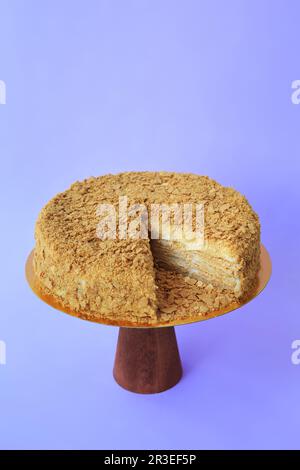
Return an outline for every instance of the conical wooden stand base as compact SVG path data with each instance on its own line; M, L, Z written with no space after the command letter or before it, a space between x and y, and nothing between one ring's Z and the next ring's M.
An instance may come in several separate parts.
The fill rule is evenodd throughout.
M114 377L117 383L124 388L133 392L147 394L162 392L176 385L182 376L182 368L176 338L174 327L154 328L128 328L120 327L118 341L113 372Z

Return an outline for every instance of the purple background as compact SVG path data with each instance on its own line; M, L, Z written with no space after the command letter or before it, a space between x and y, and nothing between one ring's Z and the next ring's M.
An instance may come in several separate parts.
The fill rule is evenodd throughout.
M0 77L7 85L7 104L0 106L1 206L1 244L2 248L0 338L7 343L7 366L0 366L0 448L8 448L190 449L195 448L299 448L300 407L299 403L300 367L291 364L291 342L300 338L299 294L299 149L300 106L291 103L291 82L300 78L299 27L300 4L297 0L195 1L138 0L134 1L0 0ZM80 321L52 309L33 295L24 279L24 262L34 243L34 222L41 207L56 193L65 189L75 180L111 172L146 169L184 171L206 174L243 192L261 217L263 241L271 253L274 269L272 280L262 295L239 311L215 320L176 328L185 374L176 388L155 396L142 396L126 392L115 384L111 374L118 329Z

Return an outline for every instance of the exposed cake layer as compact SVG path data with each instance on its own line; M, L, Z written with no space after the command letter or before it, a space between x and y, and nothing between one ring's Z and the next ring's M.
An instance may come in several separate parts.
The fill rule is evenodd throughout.
M213 286L220 289L225 289L231 292L239 299L245 297L251 287L255 282L257 274L257 266L259 262L259 251L252 253L252 262L248 263L243 262L243 257L238 258L237 254L232 253L229 255L225 246L218 249L214 246L206 245L200 249L196 250L192 250L187 248L186 244L178 241L161 240L151 240L151 249L157 266L169 271L173 271Z

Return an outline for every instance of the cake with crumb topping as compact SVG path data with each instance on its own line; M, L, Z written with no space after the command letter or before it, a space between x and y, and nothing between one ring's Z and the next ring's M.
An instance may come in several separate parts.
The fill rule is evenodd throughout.
M199 317L241 301L247 297L256 284L260 257L260 227L258 217L244 196L232 188L225 187L205 176L166 172L130 172L114 175L106 175L74 183L68 190L57 195L47 203L38 216L35 232L34 270L42 290L83 318L98 321L105 319L126 324L152 325L156 323ZM120 219L116 218L115 237L99 237L99 205L109 206L117 216L121 199L125 197L129 207L138 205L150 211L153 205L171 204L202 204L204 215L204 236L202 246L192 245L184 238L176 240L159 237L152 239L149 226L145 225L141 238L125 237L120 228Z

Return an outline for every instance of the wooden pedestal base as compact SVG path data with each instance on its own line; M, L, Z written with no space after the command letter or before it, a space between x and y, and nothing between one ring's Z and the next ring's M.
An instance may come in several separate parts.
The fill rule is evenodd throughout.
M120 327L114 366L113 373L115 379L118 384L129 391L146 394L162 392L176 385L182 376L182 368L176 338L174 327L152 328L130 328Z

